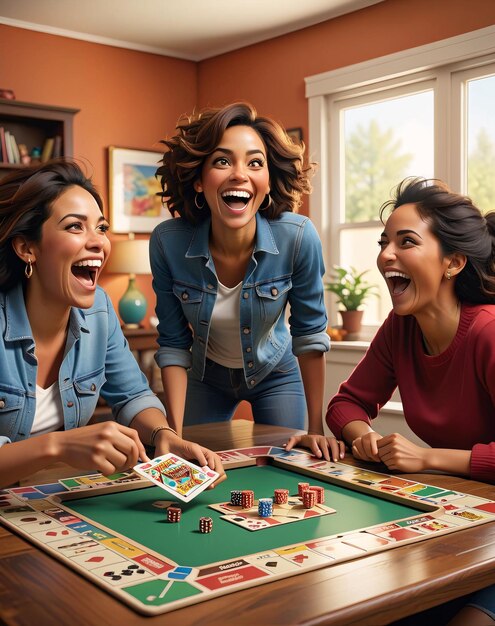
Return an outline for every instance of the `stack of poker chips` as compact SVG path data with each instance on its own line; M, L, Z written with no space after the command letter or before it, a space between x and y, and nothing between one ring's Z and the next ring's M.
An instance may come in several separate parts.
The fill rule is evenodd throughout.
M302 498L303 494L303 492L309 489L309 483L305 482L299 482L298 485L298 496Z
M319 504L323 504L325 500L325 492L324 487L320 486L309 486L309 490L315 492L316 496L316 502Z
M271 517L273 512L273 502L272 498L260 498L258 502L258 515L261 517Z
M304 508L309 509L315 506L316 502L316 492L310 489L308 489L303 492L302 500L303 498L303 504Z
M243 493L239 490L232 490L231 493L231 501L230 499L231 504L237 506L241 506L242 502L241 493Z
M199 532L203 534L210 533L212 530L213 525L213 521L212 518L208 517L200 517L199 522Z
M289 491L288 489L275 489L274 492L274 500L275 504L287 504L288 501Z
M167 518L168 522L175 523L176 523L180 522L181 514L181 508L173 506L169 506L167 509Z
M254 506L254 491L250 490L245 490L241 491L241 507L244 509L248 509Z

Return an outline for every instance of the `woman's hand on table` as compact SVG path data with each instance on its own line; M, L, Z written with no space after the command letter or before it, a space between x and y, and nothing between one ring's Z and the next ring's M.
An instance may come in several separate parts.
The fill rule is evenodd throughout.
M369 462L381 462L380 455L378 449L378 441L383 438L380 434L374 431L370 431L363 435L355 438L352 442L351 448L353 456L357 459Z
M291 437L285 445L286 450L288 451L297 446L308 447L317 458L323 458L328 461L336 462L343 459L345 454L345 445L343 441L338 440L332 436L327 436L320 434L310 434L298 435Z
M132 428L124 426L112 421L109 421L64 431L58 431L50 434L55 451L55 457L61 461L76 468L96 470L105 475L110 475L119 471L131 468L140 461L149 461L148 456L136 430Z
M414 473L423 471L428 468L426 460L429 449L418 446L399 433L394 433L383 437L377 441L378 454L381 461L386 465L389 470L394 470L407 473Z
M158 433L155 439L155 457L172 452L185 459L193 461L202 468L206 466L218 473L220 477L208 488L212 488L227 478L220 457L214 452L196 443L183 439L174 433L168 430L163 430Z

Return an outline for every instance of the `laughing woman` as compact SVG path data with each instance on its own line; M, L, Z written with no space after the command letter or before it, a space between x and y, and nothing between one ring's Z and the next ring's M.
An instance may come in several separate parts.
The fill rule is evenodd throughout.
M255 422L304 429L307 408L309 432L315 433L315 452L340 454L335 439L323 437L322 422L324 374L324 354L329 348L322 278L324 271L320 240L309 218L295 214L303 193L309 193L312 167L303 165L303 148L293 143L282 128L271 119L259 116L250 104L238 103L179 120L177 135L164 141L167 149L158 172L166 201L174 219L165 221L155 229L151 239L150 253L157 303L159 346L156 359L161 369L169 418L177 430L188 424L230 420L241 399L251 403ZM287 325L284 314L289 303L291 309Z
M483 216L468 198L451 192L441 182L410 178L399 185L395 198L381 208L382 221L391 207L379 242L378 267L389 288L393 309L373 340L364 358L329 403L326 420L333 432L346 441L356 459L384 463L390 470L411 473L433 470L443 473L466 476L478 481L495 483L495 212ZM400 391L405 420L413 432L432 447L419 446L397 433L382 436L374 430L372 421L397 387ZM451 626L495 624L495 587L490 587L464 600L466 605L451 622ZM310 445L309 437L291 439L290 446L300 443ZM419 619L413 623L445 623Z
M108 474L133 466L139 459L147 459L143 443L156 445L158 454L172 451L222 472L220 460L214 453L179 437L168 425L162 404L152 392L128 347L109 299L97 285L98 278L110 251L110 243L107 237L108 224L103 215L101 199L91 182L74 162L58 161L35 167L26 167L0 180L0 487L9 485L55 462L65 462L76 468L95 470ZM116 420L88 426L100 393L112 408Z

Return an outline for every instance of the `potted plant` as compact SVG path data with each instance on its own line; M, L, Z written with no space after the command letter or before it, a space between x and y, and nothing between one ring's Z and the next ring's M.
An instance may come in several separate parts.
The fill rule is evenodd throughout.
M332 280L324 283L325 289L333 293L337 296L337 301L345 310L338 310L342 317L342 327L349 333L356 333L360 331L363 312L363 310L359 308L369 296L378 296L377 285L366 282L363 277L369 270L359 272L353 267L334 266L332 275L331 276Z

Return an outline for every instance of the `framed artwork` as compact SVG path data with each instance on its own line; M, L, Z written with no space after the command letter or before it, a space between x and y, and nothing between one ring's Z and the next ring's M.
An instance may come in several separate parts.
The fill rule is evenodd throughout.
M295 128L287 129L286 131L287 133L294 143L300 144L302 141L302 128L297 127L299 128Z
M112 232L119 233L149 233L161 222L171 216L159 195L155 195L161 190L159 182L154 176L162 154L158 152L121 148L111 146L109 150L109 183L110 205L110 223Z

